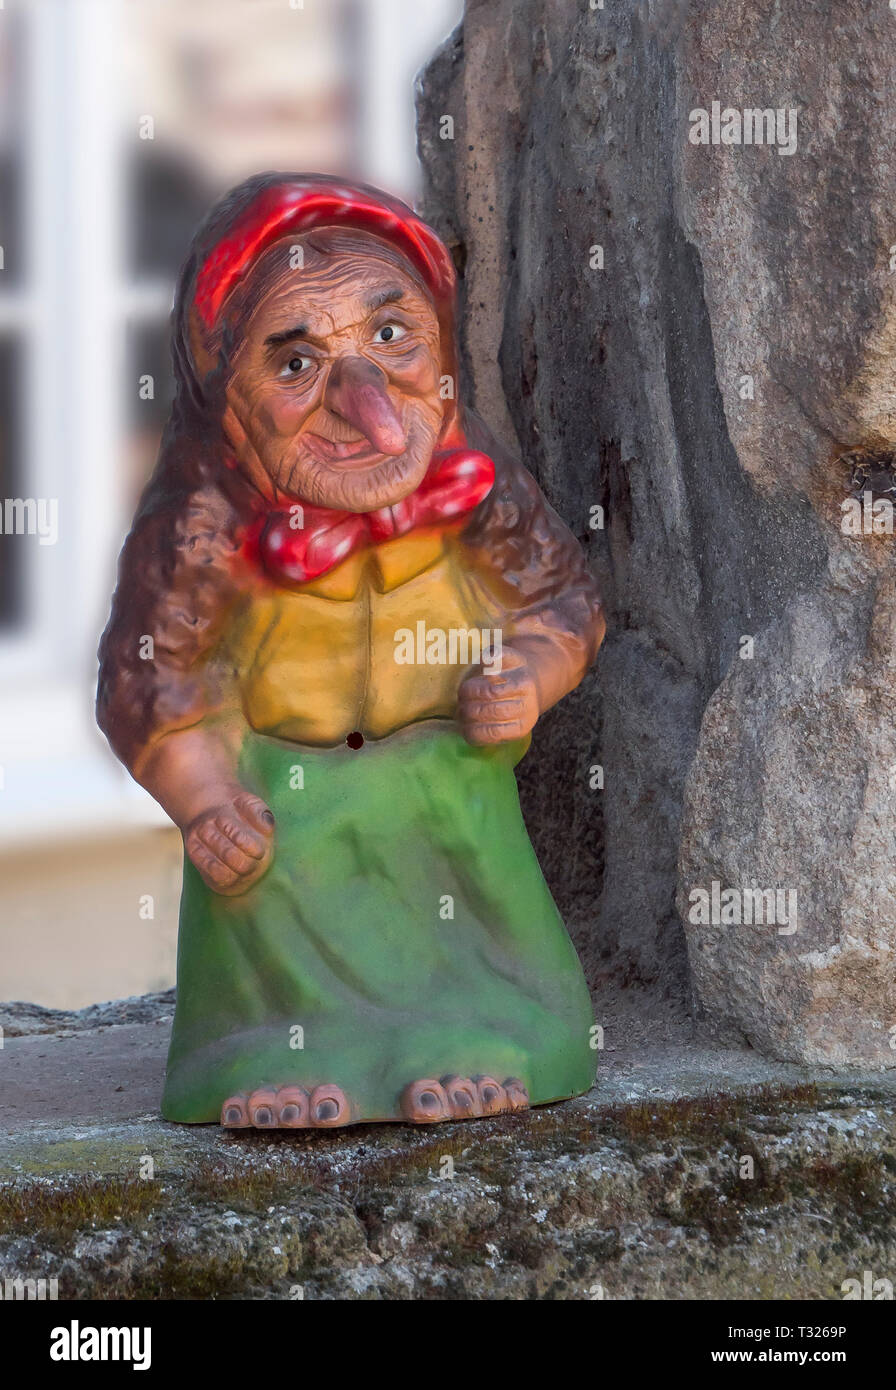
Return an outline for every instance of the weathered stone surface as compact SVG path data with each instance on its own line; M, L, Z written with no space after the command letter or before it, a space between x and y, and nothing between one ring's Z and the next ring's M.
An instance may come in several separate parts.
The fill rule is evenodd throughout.
M157 1022L169 1022L173 1016L175 1001L175 989L160 992L93 1004L78 1010L54 1009L23 1001L0 1002L0 1028L4 1037L19 1037L48 1034L65 1035L74 1032Z
M428 181L423 211L454 247L465 274L464 362L476 407L497 432L518 446L550 499L588 547L607 602L610 632L594 677L540 728L522 778L525 807L546 872L595 977L604 971L674 987L688 952L696 996L716 1027L776 1056L893 1067L896 1014L896 818L893 671L893 536L844 535L840 508L852 485L847 450L887 460L896 444L891 190L896 182L894 17L886 5L697 0L592 8L559 0L468 0L465 21L424 75L419 100L419 141ZM691 144L691 111L724 107L797 110L797 148ZM690 922L693 890L776 888L797 893L797 930ZM590 791L588 769L604 765L605 790ZM605 508L605 529L589 529L592 506ZM455 140L441 139L443 114L455 118ZM591 269L592 247L603 247L604 269Z
M69 1132L43 1127L14 1147L20 1175L0 1182L0 1279L56 1279L59 1299L443 1299L842 1298L845 1280L891 1276L896 1260L896 1131L891 1094L802 1086L676 1100L654 1099L609 1107L592 1098L514 1117L420 1130L390 1126L311 1134L224 1134L215 1127L176 1128L148 1117L116 1126L98 1123Z
M896 1071L849 1073L766 1060L753 1050L708 1046L675 1011L647 1014L634 989L606 991L600 1013L608 1021L595 1089L588 1097L525 1114L431 1128L381 1125L315 1132L240 1132L165 1123L156 1114L171 1018L164 995L97 1006L94 1026L61 1012L57 1031L6 1037L0 1098L0 1292L7 1297L5 1280L55 1280L60 1299L108 1298L219 1299L532 1299L776 1297L839 1298L844 1280L865 1274L895 1282ZM3 1005L11 1022L27 1016L29 1005Z

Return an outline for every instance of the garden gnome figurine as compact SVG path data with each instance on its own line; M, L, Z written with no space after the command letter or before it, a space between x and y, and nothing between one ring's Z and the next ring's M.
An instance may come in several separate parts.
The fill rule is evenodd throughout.
M175 1012L162 1109L168 1120L263 1128L329 1127L368 1121L428 1122L490 1115L580 1094L593 1083L592 1012L583 973L522 824L514 773L538 717L579 683L604 635L599 600L579 547L525 470L458 401L454 263L443 243L405 204L372 189L314 175L265 174L226 195L198 232L179 283L174 313L175 400L158 461L123 550L110 622L101 642L98 719L116 753L182 830L185 849Z

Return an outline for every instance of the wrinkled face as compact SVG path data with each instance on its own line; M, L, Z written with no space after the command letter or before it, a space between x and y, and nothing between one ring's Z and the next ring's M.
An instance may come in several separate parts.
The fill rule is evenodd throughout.
M304 266L293 270L284 245L282 272L278 270L253 309L233 358L223 422L243 469L270 493L270 479L280 494L330 508L369 511L398 502L418 486L427 470L442 422L443 405L439 394L441 362L439 324L431 300L410 272L374 239L357 234L323 250L303 246Z

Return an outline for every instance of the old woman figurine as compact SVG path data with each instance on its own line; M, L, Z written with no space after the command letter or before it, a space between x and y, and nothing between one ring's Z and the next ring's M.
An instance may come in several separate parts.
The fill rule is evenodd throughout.
M176 1008L163 1101L167 1119L239 1127L318 1127L401 1119L418 1123L499 1113L578 1094L593 1083L592 1012L582 969L541 873L521 818L514 774L538 716L579 683L604 634L599 601L578 545L525 471L458 402L454 264L444 244L407 206L382 193L319 176L260 175L223 199L198 232L180 281L174 316L175 401L159 459L123 551L111 618L101 644L98 718L115 751L183 831L185 854Z

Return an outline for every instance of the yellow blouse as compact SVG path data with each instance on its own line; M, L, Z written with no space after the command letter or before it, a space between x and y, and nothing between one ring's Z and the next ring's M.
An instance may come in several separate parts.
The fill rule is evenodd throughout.
M402 631L417 634L422 622L427 632L494 629L496 614L468 569L455 530L428 530L401 537L352 555L326 574L296 590L270 587L245 600L227 644L226 661L236 678L245 717L254 731L312 746L334 746L354 731L379 739L414 721L454 715L458 685L471 665L396 661Z

